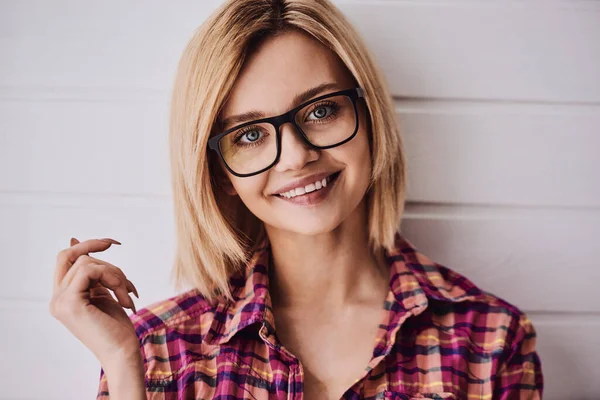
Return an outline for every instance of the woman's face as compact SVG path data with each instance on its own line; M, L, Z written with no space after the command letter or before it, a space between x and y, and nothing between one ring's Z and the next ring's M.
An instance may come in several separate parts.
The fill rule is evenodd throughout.
M342 145L327 150L314 150L303 141L293 125L289 122L281 126L281 153L278 163L265 172L249 177L237 177L221 166L229 178L231 185L225 184L225 191L232 195L238 195L249 210L266 225L267 230L280 230L308 235L330 232L337 227L353 213L363 198L368 188L371 170L371 160L364 104L363 100L358 100L359 128L354 138ZM266 39L247 60L220 115L220 120L252 110L262 111L267 116L279 115L298 105L292 102L295 95L325 83L336 85L316 94L313 97L357 86L356 82L339 58L319 42L302 32L291 31ZM330 174L340 171L339 175L326 187L291 199L278 195L282 188L300 179L321 173ZM222 128L227 129L243 122L237 122ZM320 117L324 115L322 110L316 114Z

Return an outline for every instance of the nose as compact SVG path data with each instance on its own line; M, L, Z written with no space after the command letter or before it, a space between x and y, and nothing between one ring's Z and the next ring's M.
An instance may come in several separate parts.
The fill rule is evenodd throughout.
M301 137L301 133L296 130L295 126L291 123L286 123L280 126L281 138L281 152L279 160L273 168L279 172L282 172L288 170L300 170L309 162L319 159L319 151L310 147Z

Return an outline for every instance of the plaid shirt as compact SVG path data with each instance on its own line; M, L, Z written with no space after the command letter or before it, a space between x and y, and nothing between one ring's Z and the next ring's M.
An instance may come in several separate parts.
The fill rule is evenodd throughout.
M394 251L385 253L390 269L389 291L384 304L385 316L380 323L370 362L341 398L351 399L541 399L543 386L541 362L536 351L536 333L530 320L515 306L478 288L468 279L448 268L432 261L420 252L398 232ZM234 275L230 281L234 287L235 303L220 302L212 306L194 289L141 309L130 316L136 329L145 365L147 399L302 399L304 375L299 360L278 342L274 329L274 320L268 292L269 242L267 238L255 251L243 275ZM109 399L108 383L101 368L98 399Z

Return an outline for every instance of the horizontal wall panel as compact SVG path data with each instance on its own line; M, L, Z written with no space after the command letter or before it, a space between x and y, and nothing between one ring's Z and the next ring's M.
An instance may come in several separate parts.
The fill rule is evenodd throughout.
M407 238L434 260L464 274L483 289L491 292L527 311L567 311L600 312L600 296L595 286L600 279L600 271L595 264L596 238L600 236L600 214L593 211L579 211L507 210L495 213L491 210L453 207L436 208L409 205L402 226ZM0 230L0 265L19 266L6 268L10 278L0 282L0 298L43 300L50 299L53 273L57 251L66 247L71 236L86 239L94 237L111 237L123 243L95 256L121 267L138 287L143 302L162 298L173 291L169 278L174 245L171 209L164 201L140 202L137 207L134 200L123 203L116 197L111 203L86 205L11 205L5 200L0 210L0 219L5 222ZM36 251L27 251L27 243L37 243Z
M600 69L600 49L595 38L600 37L600 2L531 2L499 1L495 2L335 1L361 33L388 80L394 95L402 97L493 99L552 102L600 103L600 83L597 73ZM49 2L29 0L3 4L0 40L4 63L0 63L0 85L77 87L82 86L116 86L154 88L169 88L179 56L194 30L221 1L184 2L176 8L155 0L142 4L111 1L94 4L64 0Z
M0 320L11 329L3 329L3 341L12 344L4 349L3 356L9 360L19 360L19 365L27 367L28 374L22 373L23 369L13 367L11 363L0 363L2 382L8 383L4 389L3 398L17 400L45 399L76 400L94 397L98 386L100 365L92 353L80 342L58 321L51 316L45 305L17 303L7 303L0 301ZM538 334L537 348L541 359L545 382L544 399L551 400L574 399L595 399L600 389L600 384L596 378L600 375L600 367L596 361L600 356L599 338L600 334L600 321L598 316L560 314L556 315L529 315ZM36 384L31 386L30 375L36 376ZM55 370L59 367L60 373L48 373ZM31 329L33 325L44 329Z
M596 286L600 278L600 270L597 264L597 239L600 235L600 213L596 210L583 211L531 209L506 209L409 205L402 223L402 230L415 246L434 261L447 266L469 278L480 288L496 295L526 311L563 311L600 312L600 292Z
M0 202L0 264L7 279L0 280L0 301L25 299L29 301L49 302L52 295L54 274L58 252L69 247L70 238L75 237L81 241L96 238L112 238L121 242L122 246L114 245L103 252L90 254L90 256L117 265L136 286L141 299L132 298L138 308L174 294L174 289L170 279L170 275L174 253L174 224L170 203L163 201L148 201L122 200L117 197L98 208L98 200L92 200L90 205L85 204L85 198L81 199L79 204L66 203L62 206L51 199L47 205L15 205L6 200Z
M170 192L168 153L168 105L164 102L153 101L145 102L23 102L15 101L0 103L0 132L6 132L0 136L0 169L8 172L0 175L0 190L7 191L58 192L64 193L165 194Z
M553 102L600 102L600 81L597 74L600 69L600 49L596 38L600 37L600 2L515 2L511 1L477 2L434 2L394 1L378 2L376 7L371 1L345 3L342 8L363 35L367 44L387 77L393 93L398 96L407 97L474 99L499 99Z
M0 28L0 47L3 52L3 61L0 65L0 84L69 87L90 86L166 88L171 86L175 68L186 43L191 37L195 28L220 4L221 0L185 1L173 7L159 1L122 3L114 0L88 4L71 0L57 0L50 3L38 0L8 1L3 7Z
M600 170L600 113L595 107L478 105L429 102L420 103L400 102L397 111L408 157L408 200L421 202L592 207L600 206L600 181L593 172ZM152 97L153 101L90 101L92 94L88 93L85 101L0 102L0 129L8 134L0 136L0 169L20 172L0 175L0 190L13 192L94 193L170 196L168 145L168 102L161 96Z
M408 198L412 201L443 203L475 203L486 204L600 207L600 179L595 171L600 171L600 109L565 107L472 106L454 107L421 106L417 108L401 106L399 110L399 121L408 156Z
M0 364L0 380L3 384L2 399L19 400L43 399L48 400L69 400L92 399L96 397L99 382L101 365L92 352L86 347L65 327L51 315L47 306L38 304L31 306L18 303L4 304L0 302L0 318L2 322L3 358L7 361Z

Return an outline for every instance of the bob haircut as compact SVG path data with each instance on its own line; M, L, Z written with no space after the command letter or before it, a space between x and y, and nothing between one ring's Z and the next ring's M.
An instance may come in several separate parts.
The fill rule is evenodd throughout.
M298 29L318 40L339 57L364 91L372 165L371 180L367 192L369 247L374 253L394 246L395 233L399 230L405 202L406 179L405 156L392 100L384 77L359 35L341 12L329 0L227 0L194 33L179 61L171 100L169 142L176 238L176 251L171 277L177 289L190 284L209 301L234 300L228 280L235 271L241 271L251 258L255 247L265 239L264 224L249 211L237 196L226 195L220 187L224 175L215 156L207 150L208 138L219 130L219 116L246 58L258 45L261 38L277 35L289 29Z

